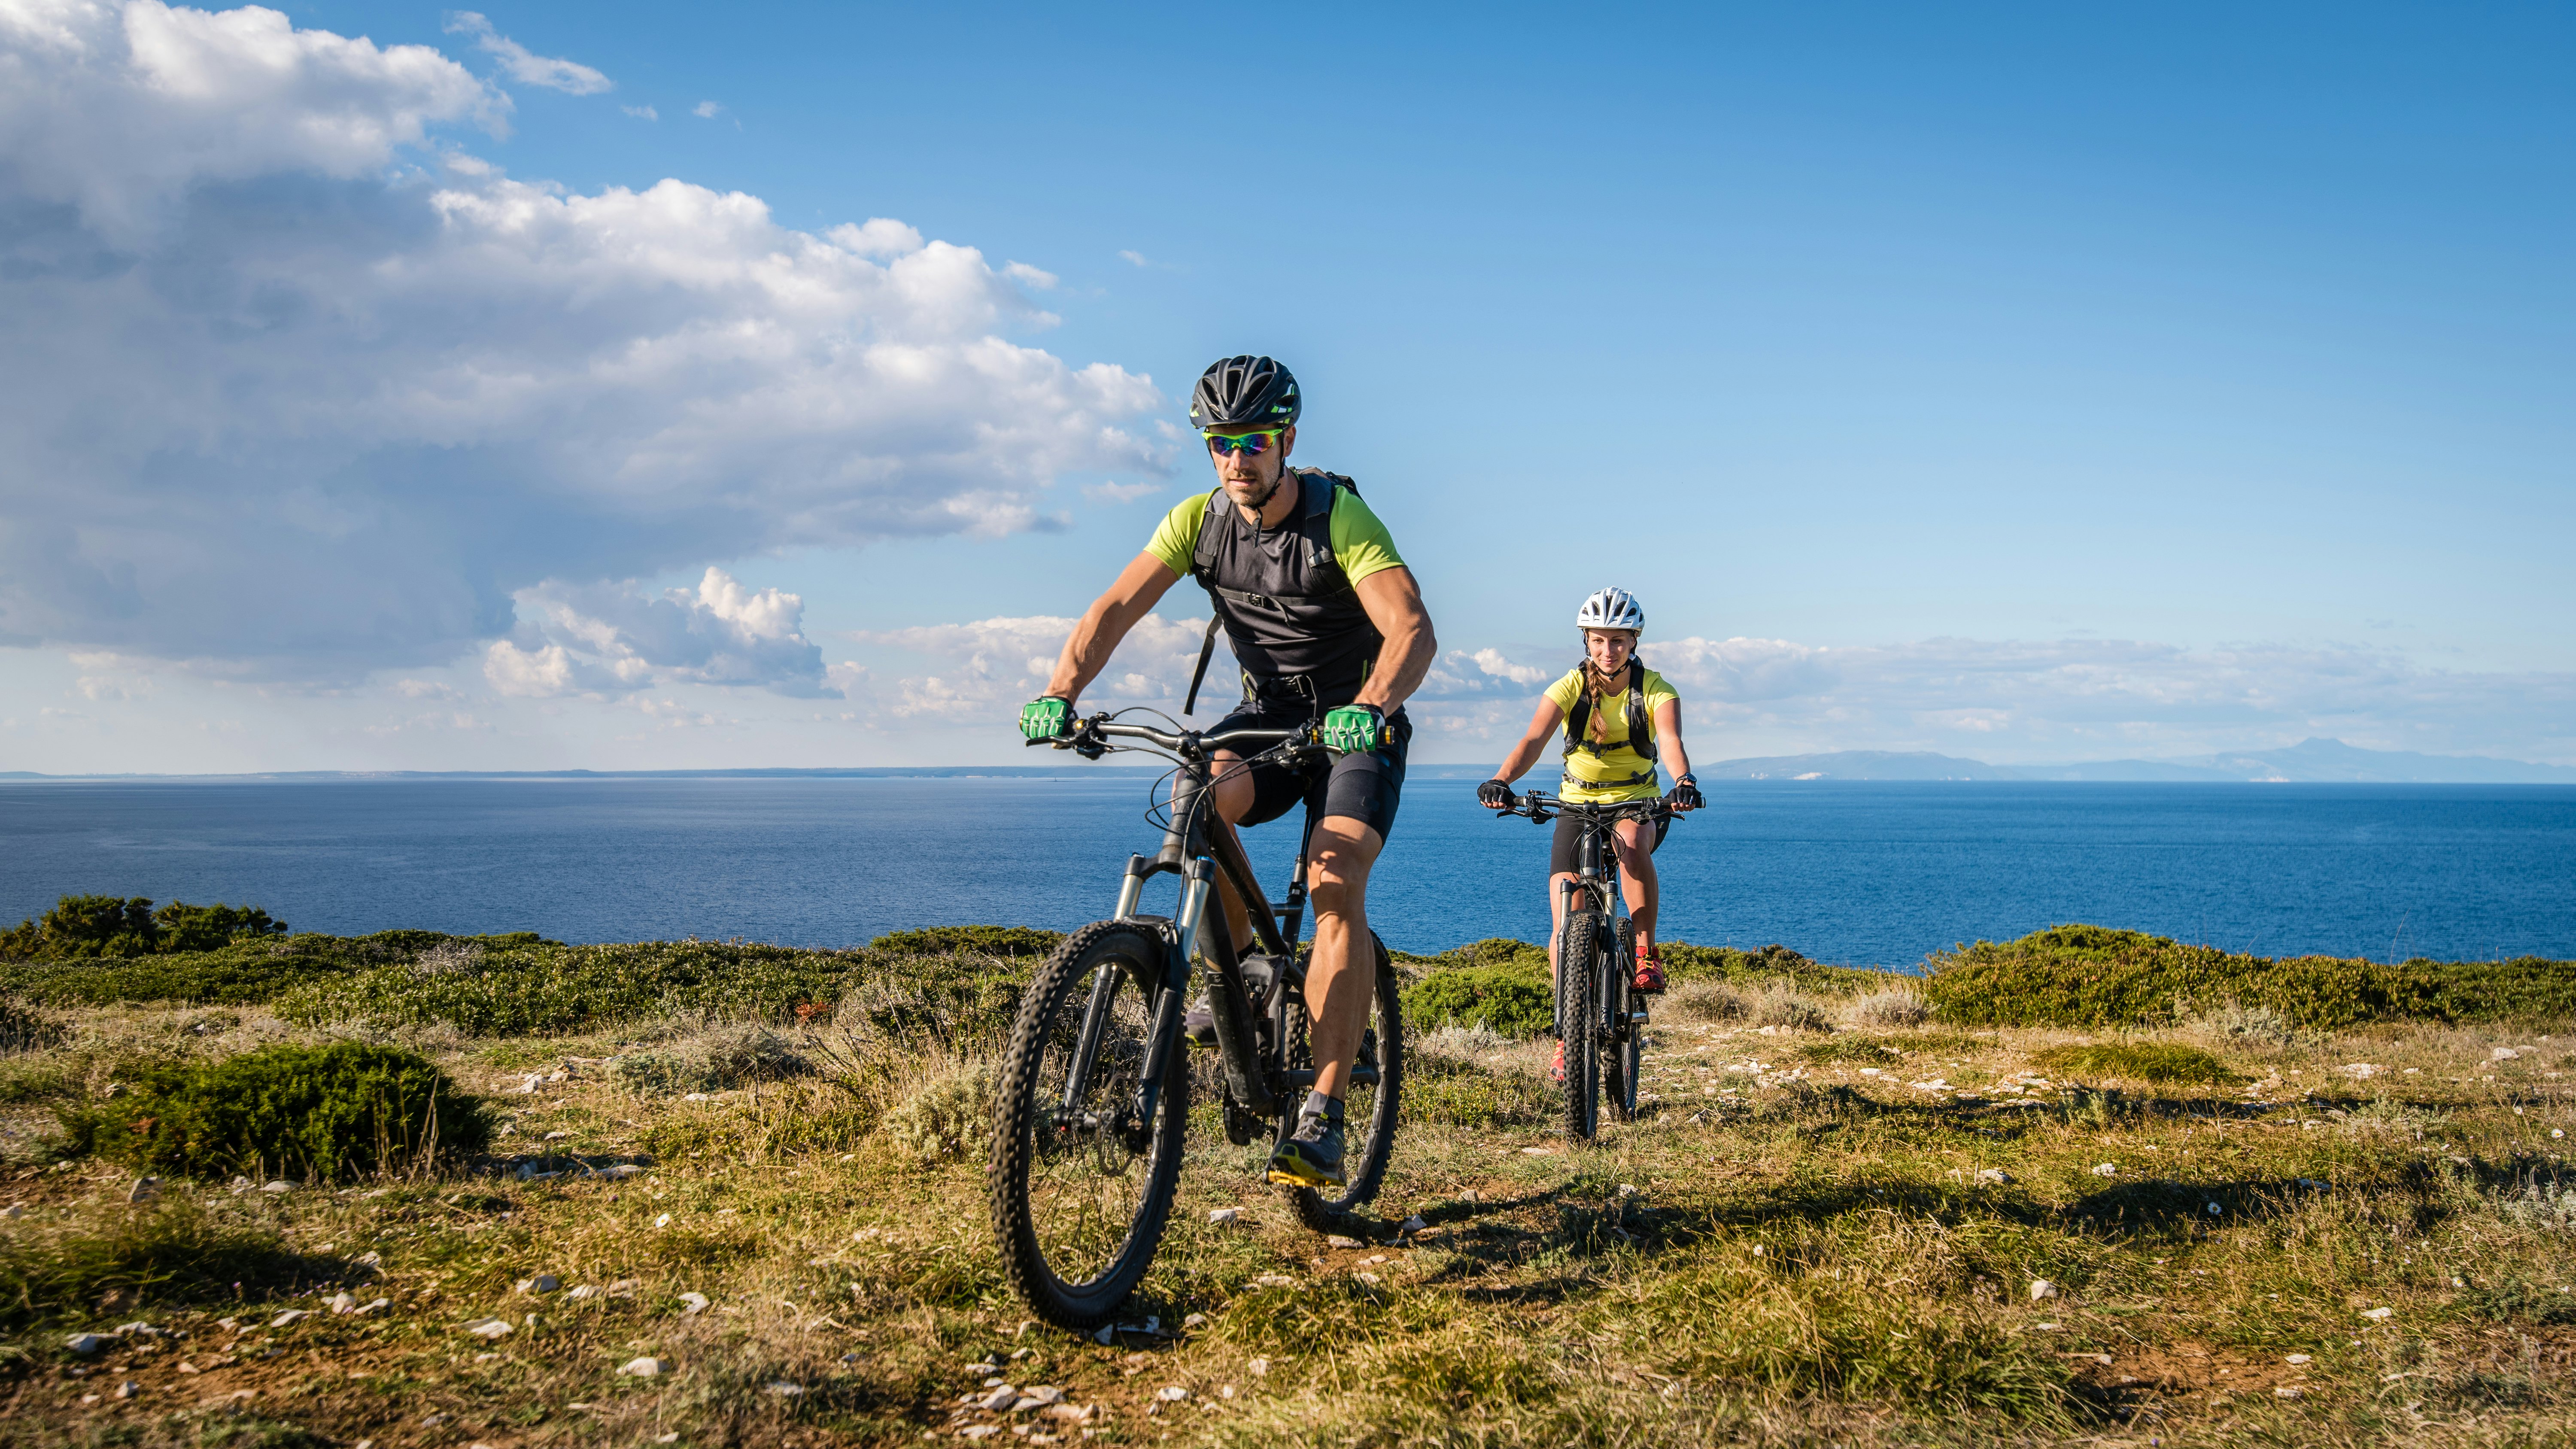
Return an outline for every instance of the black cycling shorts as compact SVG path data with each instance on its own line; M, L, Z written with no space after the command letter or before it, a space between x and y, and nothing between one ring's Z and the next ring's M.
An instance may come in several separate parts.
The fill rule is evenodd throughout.
M1331 815L1360 819L1384 841L1388 836L1398 808L1412 726L1401 707L1385 718L1387 741L1374 753L1337 755L1296 770L1275 762L1249 766L1255 793L1252 809L1236 824L1250 826L1273 821L1303 802L1310 823ZM1312 722L1312 711L1267 712L1256 709L1241 710L1220 721L1209 733L1233 729L1288 729Z
M1574 817L1560 814L1556 819L1550 850L1550 875L1576 873L1578 866L1576 854L1582 827ZM1654 835L1649 847L1650 856L1658 850L1672 826L1672 817L1667 815L1657 820ZM1615 843L1610 848L1608 863L1615 863Z

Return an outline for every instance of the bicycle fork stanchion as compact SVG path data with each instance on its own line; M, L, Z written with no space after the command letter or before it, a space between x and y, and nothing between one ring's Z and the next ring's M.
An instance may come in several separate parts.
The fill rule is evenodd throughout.
M1180 1039L1179 1022L1188 979L1188 968L1211 891L1213 870L1205 859L1191 859L1182 867L1183 883L1170 938L1171 955L1156 997L1146 1056L1134 1103L1135 1131L1149 1130L1166 1071Z

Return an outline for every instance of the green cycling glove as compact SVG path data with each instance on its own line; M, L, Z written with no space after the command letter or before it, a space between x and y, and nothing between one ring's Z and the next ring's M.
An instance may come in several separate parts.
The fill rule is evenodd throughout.
M1376 751L1385 740L1384 713L1373 705L1351 704L1332 709L1323 717L1323 744L1337 753L1366 753Z
M1071 715L1068 701L1055 697L1044 697L1025 704L1020 715L1020 728L1025 738L1035 741L1059 739L1070 733Z

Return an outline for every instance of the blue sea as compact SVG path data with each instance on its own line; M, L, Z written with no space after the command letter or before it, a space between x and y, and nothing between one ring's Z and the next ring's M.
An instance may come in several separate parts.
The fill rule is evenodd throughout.
M1144 773L1108 770L1058 777L131 780L0 782L0 925L76 892L261 905L299 929L351 934L404 926L468 933L526 929L575 942L704 936L835 947L930 923L993 922L1066 928L1107 913L1126 854L1155 847ZM1826 962L1910 967L1944 946L2072 921L2129 927L2256 953L2483 959L2529 954L2576 960L2576 787L1736 781L1714 786L1709 810L1677 824L1661 854L1666 938L1750 947L1777 941ZM1371 920L1390 945L1426 953L1484 936L1544 937L1546 831L1475 807L1472 779L1415 776L1370 893ZM1293 818L1249 835L1265 880L1278 890L1296 840Z

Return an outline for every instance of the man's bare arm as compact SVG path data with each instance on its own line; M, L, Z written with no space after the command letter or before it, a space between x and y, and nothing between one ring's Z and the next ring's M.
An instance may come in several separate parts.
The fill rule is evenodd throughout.
M1074 701L1107 665L1120 641L1180 577L1151 553L1140 553L1122 572L1113 585L1093 602L1066 642L1044 694Z
M1410 568L1399 566L1369 574L1355 585L1360 602L1385 642L1367 680L1353 702L1391 712L1419 687L1437 656L1437 639Z

